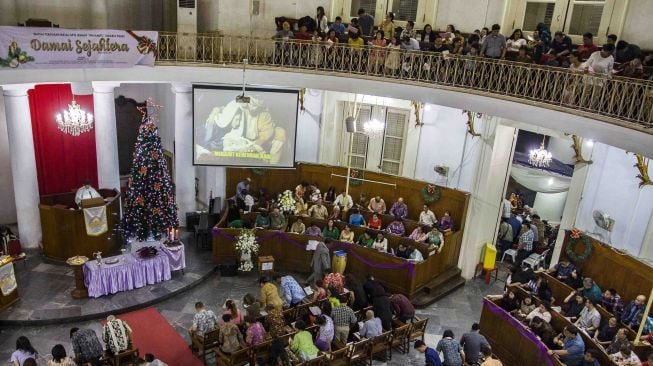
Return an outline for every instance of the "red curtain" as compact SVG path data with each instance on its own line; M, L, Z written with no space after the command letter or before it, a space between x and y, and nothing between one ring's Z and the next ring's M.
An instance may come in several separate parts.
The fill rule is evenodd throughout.
M77 136L66 134L60 131L55 120L55 116L67 109L72 100L72 91L69 84L49 84L47 85L38 85L33 89L28 91L38 178L39 191L40 195L64 193L73 191L80 187L85 179L90 179L94 187L97 187L97 166L94 128ZM93 95L80 95L75 97L76 102L87 112L93 113Z

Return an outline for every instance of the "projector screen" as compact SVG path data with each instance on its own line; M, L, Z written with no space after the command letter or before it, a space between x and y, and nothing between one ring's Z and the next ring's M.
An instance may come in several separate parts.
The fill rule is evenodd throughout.
M213 86L193 85L193 165L202 165L278 168L292 168L294 164L296 130L298 106L298 90L259 88L247 88L244 96L249 97L249 103L237 102L236 97L242 94L242 88L227 86Z

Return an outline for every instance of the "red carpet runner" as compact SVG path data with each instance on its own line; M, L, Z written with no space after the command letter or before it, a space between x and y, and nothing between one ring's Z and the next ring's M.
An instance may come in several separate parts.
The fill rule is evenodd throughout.
M133 332L133 340L134 344L139 350L140 356L144 358L145 353L152 353L156 357L171 366L201 366L204 364L193 355L185 341L159 312L154 308L151 307L117 316L117 317L127 322Z

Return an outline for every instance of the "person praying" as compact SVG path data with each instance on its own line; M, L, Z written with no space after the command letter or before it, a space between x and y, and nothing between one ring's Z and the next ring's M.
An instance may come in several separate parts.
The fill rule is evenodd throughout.
M88 178L84 182L83 186L78 189L75 196L75 202L80 209L82 200L90 199L95 198L101 198L101 195L91 186L91 182Z

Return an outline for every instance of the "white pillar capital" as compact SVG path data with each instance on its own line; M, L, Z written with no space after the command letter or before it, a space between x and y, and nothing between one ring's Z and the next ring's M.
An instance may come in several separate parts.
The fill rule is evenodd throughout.
M192 90L192 84L188 83L172 83L171 85L171 89L173 93L177 94L182 93L190 93Z
M122 84L119 82L97 81L93 81L92 83L93 93L112 93L113 95L115 88L120 86Z
M2 85L3 96L8 97L14 97L27 96L27 91L34 88L35 84L32 83L28 84L12 84Z

